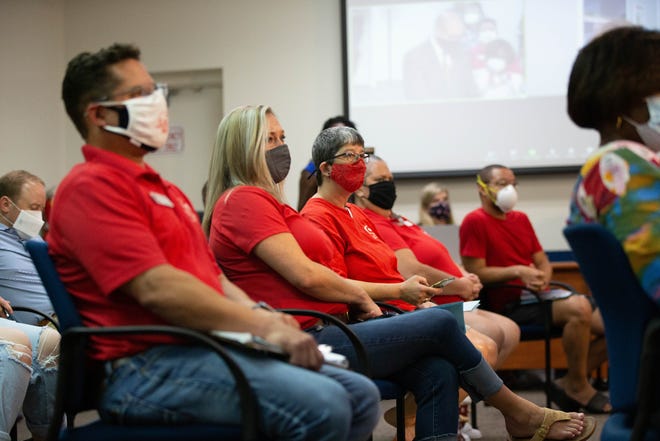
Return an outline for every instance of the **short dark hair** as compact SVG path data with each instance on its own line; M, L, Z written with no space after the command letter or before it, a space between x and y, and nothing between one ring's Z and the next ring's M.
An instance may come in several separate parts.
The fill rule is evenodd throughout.
M324 129L317 137L314 142L312 149L312 158L317 172L316 174L317 184L321 186L322 180L322 174L318 172L321 162L330 161L339 149L345 145L350 144L357 144L364 147L364 140L357 130L353 128L341 126Z
M16 201L21 194L24 185L29 182L37 182L41 184L45 187L45 184L43 180L37 176L24 170L15 170L9 172L2 176L0 176L0 197L5 196L9 197L12 201Z
M327 119L323 125L322 130L339 125L342 125L356 129L356 125L352 121L343 115L339 115L334 117Z
M494 169L508 169L510 168L503 165L497 164L492 164L483 168L478 172L478 176L480 177L484 184L485 184L489 183L492 178L492 174Z
M644 98L660 91L660 32L636 26L627 26L615 28L598 36L580 50L573 65L569 81L567 97L567 111L573 122L581 127L599 130L608 121L612 122L642 102Z
M68 115L83 138L87 138L87 129L84 118L85 110L90 102L101 100L110 95L120 81L108 68L112 65L128 59L140 60L140 51L135 45L114 43L111 47L104 48L95 53L85 52L79 54L69 62L62 84L62 97Z

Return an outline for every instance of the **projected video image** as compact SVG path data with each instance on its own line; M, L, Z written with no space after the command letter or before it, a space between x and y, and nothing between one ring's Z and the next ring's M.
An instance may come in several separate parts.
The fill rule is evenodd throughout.
M352 56L355 68L352 87L356 102L360 102L360 95L367 101L404 101L476 98L502 98L522 96L525 92L522 50L524 40L522 22L522 0L487 0L479 2L448 1L395 4L387 4L362 10L355 10L351 24L353 37Z
M658 30L660 0L346 0L346 28L348 112L369 145L374 145L398 176L449 172L470 173L489 163L502 163L515 168L577 168L598 145L597 132L579 128L568 119L565 98L570 71L578 50L596 35L613 27L634 24Z

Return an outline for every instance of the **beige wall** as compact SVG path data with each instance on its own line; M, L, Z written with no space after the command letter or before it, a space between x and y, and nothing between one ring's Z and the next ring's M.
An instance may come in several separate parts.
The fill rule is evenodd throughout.
M60 85L65 64L64 53L64 26L62 0L0 0L0 132L2 136L0 143L0 173L19 168L26 169L38 174L49 183L55 183L62 177L67 165L64 137L64 113L59 99Z
M286 131L293 158L292 169L286 192L293 206L297 200L297 172L307 161L311 144L324 119L342 112L339 0L115 0L111 2L95 0L0 0L0 126L4 139L0 146L1 172L16 168L26 168L44 177L49 184L56 184L81 157L79 151L81 140L67 119L59 98L60 81L67 61L81 50L95 50L116 41L133 42L141 47L145 64L153 71L222 68L224 89L222 108L226 110L247 103L266 103L274 107ZM520 177L521 208L528 212L544 246L549 249L567 248L561 234L573 176ZM458 221L477 204L476 192L470 178L442 179L449 186ZM413 219L417 218L418 191L425 181L399 182L398 210ZM182 187L196 201L199 189Z

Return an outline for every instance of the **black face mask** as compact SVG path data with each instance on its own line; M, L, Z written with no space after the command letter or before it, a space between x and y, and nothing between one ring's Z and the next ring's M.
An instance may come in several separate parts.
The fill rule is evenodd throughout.
M287 144L283 144L265 152L265 157L268 168L272 178L275 183L279 183L285 179L290 169L291 159L289 149Z
M386 210L390 210L393 206L396 199L396 188L393 181L381 181L368 186L369 192L368 200L375 205Z

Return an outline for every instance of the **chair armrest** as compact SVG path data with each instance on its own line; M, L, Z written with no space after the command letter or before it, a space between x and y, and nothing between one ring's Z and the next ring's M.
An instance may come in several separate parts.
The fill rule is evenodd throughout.
M37 315L50 322L58 331L60 330L59 325L56 319L48 315L43 312L29 307L23 306L11 306L14 311L24 312L28 312Z
M564 289L570 291L574 293L577 292L575 288L571 285L567 283L555 280L551 280L549 283L550 286L552 286Z
M395 306L385 302L377 301L376 300L376 305L382 310L386 310L400 314L402 314L407 312Z
M224 361L235 380L240 399L241 413L241 425L243 433L243 439L255 440L259 439L258 432L259 411L256 397L240 367L222 345L212 337L194 330L172 326L148 326L141 325L137 326L102 327L97 328L83 327L70 327L61 334L60 353L60 360L54 418L49 430L48 440L57 440L60 427L60 423L67 407L73 407L77 410L82 408L83 392L80 387L85 376L84 367L86 358L84 352L86 348L88 337L99 335L108 335L159 334L176 336L210 348ZM78 386L72 390L72 383ZM73 425L73 418L68 424ZM63 396L67 401L65 404Z
M358 367L354 370L368 377L371 377L371 370L368 358L363 344L357 336L345 323L333 316L319 311L300 309L290 309L287 308L278 310L281 312L293 315L316 317L327 323L330 323L337 326L347 337L351 342L355 350L358 363Z

